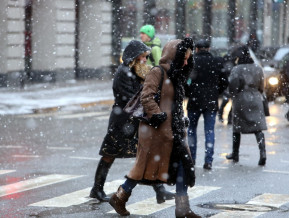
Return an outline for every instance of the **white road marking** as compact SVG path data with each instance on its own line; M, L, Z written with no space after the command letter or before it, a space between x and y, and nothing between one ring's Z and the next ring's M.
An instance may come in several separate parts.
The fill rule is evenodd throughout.
M235 217L254 218L266 213L270 211L270 207L273 207L278 208L284 204L288 203L289 201L289 195L281 194L275 194L265 193L252 199L244 205L245 204L220 205L225 208L223 209L228 208L225 210L230 210L232 211L228 211L222 212L216 215L212 216L212 218L228 218ZM248 205L248 207L246 210L246 205ZM269 208L264 208L267 207Z
M283 163L289 163L289 161L283 160L280 161Z
M0 148L13 148L11 149L17 148L21 148L24 146L17 146L11 145L8 145L4 146L0 146Z
M71 147L52 147L48 146L45 148L52 150L72 150L75 148Z
M263 170L263 172L272 173L286 174L289 174L289 172L287 171L283 171L269 170Z
M97 118L101 116L107 116L107 112L90 112L88 113L78 113L72 114L62 115L58 115L57 118L60 119L67 119L76 118L89 117L93 117Z
M281 194L275 194L265 193L261 195L254 198L247 203L248 204L260 205L265 206L277 207L277 208L283 205L284 204L289 202L289 195Z
M68 158L76 159L89 160L97 160L97 161L101 159L99 158L95 158L85 157L71 156Z
M128 211L132 214L137 215L149 215L170 207L174 206L175 205L175 201L174 199L165 201L165 202L161 204L157 204L156 199L154 196L153 198L149 198L139 202L129 205L126 207ZM202 186L196 186L188 190L188 193L189 199L197 198L198 197L208 193L212 191L220 189L220 187ZM113 210L108 212L109 213L117 213Z
M227 212L223 212L216 214L218 215L211 216L211 218L228 218L237 217L248 218L252 218L257 217L265 213L266 212L258 212L242 211L227 211L229 212L225 211Z
M28 205L28 206L47 207L69 207L69 206L81 204L86 202L90 200L87 198L86 198L89 194L91 188L87 188L82 190L77 191L57 197L35 203Z
M84 177L81 175L69 175L51 174L53 175L49 175L23 181L7 185L1 186L0 187L0 197L9 195L29 190L49 185L65 181L72 179L77 179L75 178Z
M0 175L5 174L11 173L17 171L15 170L0 170Z
M12 157L14 157L19 158L17 157L22 158L37 158L41 156L38 155L12 155Z
M78 205L86 202L92 199L88 197L91 189L91 187L84 189L70 193L46 200L45 200L31 204L28 206L47 207L68 207L74 205ZM104 190L106 194L110 194L116 191L119 185L120 185L125 181L123 180L113 180L115 181L105 183Z

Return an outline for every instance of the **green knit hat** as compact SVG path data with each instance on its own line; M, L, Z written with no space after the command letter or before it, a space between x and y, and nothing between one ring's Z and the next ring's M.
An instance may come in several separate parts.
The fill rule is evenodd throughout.
M154 37L155 33L155 28L151 25L145 25L141 27L140 32L140 33L144 33L148 35L151 39Z

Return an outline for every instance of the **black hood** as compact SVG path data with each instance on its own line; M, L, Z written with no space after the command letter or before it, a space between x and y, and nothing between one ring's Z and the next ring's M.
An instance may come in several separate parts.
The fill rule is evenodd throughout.
M150 51L150 48L145 45L145 44L141 42L136 40L131 40L133 41L130 41L126 48L125 48L122 59L123 59L124 65L128 66L130 62L131 62L137 57L147 51Z

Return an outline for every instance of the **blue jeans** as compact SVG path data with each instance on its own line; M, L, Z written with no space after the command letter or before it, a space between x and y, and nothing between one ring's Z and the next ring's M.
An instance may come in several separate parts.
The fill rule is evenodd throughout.
M188 113L188 117L190 121L190 124L188 130L188 142L192 157L193 160L196 160L197 146L197 131L198 121L201 115L203 114L204 120L205 142L205 163L212 163L213 159L214 150L215 136L214 129L217 111L211 111L207 110L201 111L190 111L189 109Z
M181 162L180 161L178 168L177 178L176 183L176 195L179 196L186 196L187 194L188 187L185 183L184 180L185 175L183 166Z

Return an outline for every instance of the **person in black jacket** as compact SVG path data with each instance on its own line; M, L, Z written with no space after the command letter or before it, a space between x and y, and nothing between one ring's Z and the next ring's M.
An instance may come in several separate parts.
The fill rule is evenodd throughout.
M109 170L115 159L116 158L128 158L136 156L136 149L138 141L137 135L139 123L138 121L130 119L129 114L125 113L123 109L132 96L139 90L145 78L145 76L151 68L151 66L146 65L147 57L150 53L150 48L141 42L136 40L132 40L125 49L123 55L123 63L118 68L114 78L113 86L114 102L110 116L107 133L104 139L101 147L99 153L102 157L99 162L95 173L94 184L90 194L90 198L96 198L100 201L108 202L109 199L104 192L103 187ZM153 187L156 192L158 202L161 203L165 201L165 199L170 199L174 198L174 194L166 191L163 185L156 184Z
M191 79L191 84L189 84L186 91L189 98L187 107L190 124L188 130L188 141L193 161L196 161L197 143L197 130L198 120L202 114L204 118L205 134L205 162L203 166L204 169L211 170L213 159L215 138L214 129L216 116L218 109L218 96L228 87L228 79L222 71L223 65L223 59L220 57L215 57L209 52L210 44L208 40L202 39L196 42L196 52L194 58L194 68Z

